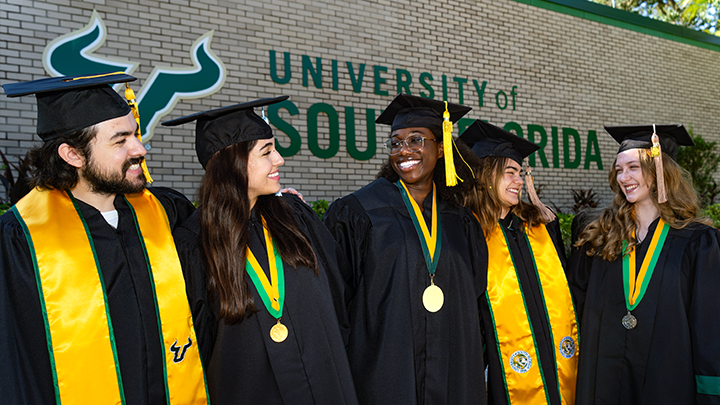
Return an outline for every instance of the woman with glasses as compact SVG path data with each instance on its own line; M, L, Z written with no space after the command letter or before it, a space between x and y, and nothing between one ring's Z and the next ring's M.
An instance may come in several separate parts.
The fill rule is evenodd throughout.
M174 348L177 358L187 345L199 343L207 374L211 404L351 404L357 404L341 329L347 326L341 271L345 264L334 240L312 210L294 195L276 195L280 189L280 168L285 162L276 149L272 129L252 108L284 101L285 97L257 100L190 115L162 124L175 125L197 120L196 151L205 172L199 190L200 207L174 234L181 262L189 280L187 288L195 324L202 331L199 342L189 342L180 338Z
M332 204L323 219L350 260L353 274L348 295L351 299L349 310L351 332L347 351L360 404L485 404L484 368L478 300L484 292L487 253L480 228L469 210L459 206L461 190L472 186L472 173L462 162L452 143L451 124L470 111L467 107L402 94L397 96L379 117L377 123L393 125L386 146L389 157L374 182ZM456 162L458 175L465 181L449 187L446 172L451 157ZM444 123L443 114L449 116Z
M659 125L605 126L606 131L621 145L609 173L609 182L614 195L614 200L583 228L571 257L568 275L579 304L584 303L581 320L582 345L579 360L576 404L603 404L651 405L660 404L720 404L720 248L720 232L706 224L710 221L698 217L700 211L690 175L675 162L678 146L694 144L682 124Z
M488 398L490 404L499 405L522 404L550 404L557 405L574 403L577 364L578 328L572 300L565 274L565 253L557 217L537 199L530 180L527 185L531 198L537 205L523 202L520 195L523 187L522 160L537 150L538 146L499 127L477 120L459 137L480 159L473 164L477 180L476 187L467 194L465 205L473 210L482 226L489 253L487 294L481 302L488 369Z

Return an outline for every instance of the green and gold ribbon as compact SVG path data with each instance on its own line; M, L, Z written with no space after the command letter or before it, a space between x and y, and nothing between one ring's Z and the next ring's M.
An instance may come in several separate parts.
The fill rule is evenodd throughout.
M433 182L433 195L431 228L429 231L426 222L418 205L410 195L406 186L402 180L398 180L396 184L412 220L420 241L428 271L432 279L436 270L441 249L441 221L437 206L437 198L435 186Z
M265 240L270 273L270 280L266 275L248 245L247 252L246 270L253 282L268 312L275 318L279 320L282 316L284 303L285 293L284 273L282 260L267 229L265 220L262 218L263 229Z
M650 245L642 263L640 273L636 275L636 249L634 248L627 252L628 241L623 241L623 250L625 253L623 257L623 283L627 310L631 311L636 308L644 296L655 269L660 254L663 248L670 226L661 218L660 218L652 237Z

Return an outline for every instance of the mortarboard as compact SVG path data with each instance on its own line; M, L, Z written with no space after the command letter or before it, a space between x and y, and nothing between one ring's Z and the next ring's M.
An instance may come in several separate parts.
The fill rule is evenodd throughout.
M272 130L268 123L254 112L252 108L274 104L286 100L290 96L282 96L273 98L265 98L206 111L196 113L168 121L162 122L162 126L174 126L197 120L196 127L196 151L199 161L204 168L215 153L236 143L261 139L270 139L273 135Z
M471 107L399 93L376 120L376 123L391 125L391 131L414 127L422 127L430 129L435 134L442 134L443 152L445 159L446 185L451 187L456 185L459 178L456 173L453 156L452 124L469 112Z
M614 126L604 126L605 130L621 145L617 153L632 149L649 149L653 147L652 136L655 132L658 136L662 151L666 153L675 161L677 157L677 146L693 146L694 142L682 124L666 124L664 125L636 125Z
M504 157L512 159L522 166L522 160L540 148L539 146L497 126L488 123L481 120L476 120L457 138L462 141L475 152L476 155L480 158L491 156Z
M54 77L25 82L6 84L3 87L8 97L17 97L32 94L36 95L38 109L37 128L37 133L43 141L54 139L108 120L124 116L131 112L131 108L128 104L109 84L124 83L136 80L135 77L120 72L88 75Z
M434 133L438 134L442 133L443 114L446 109L445 102L401 93L397 95L389 105L385 109L375 122L381 124L391 125L391 131L413 127L422 127L431 129ZM457 104L447 103L447 109L450 114L450 121L454 123L456 122L471 110L471 108Z

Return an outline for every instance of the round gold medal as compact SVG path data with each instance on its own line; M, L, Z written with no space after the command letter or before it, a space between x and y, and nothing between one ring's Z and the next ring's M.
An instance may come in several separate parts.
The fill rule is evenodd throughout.
M427 311L431 312L435 312L439 311L442 307L444 302L444 295L442 291L438 286L432 284L426 288L423 294L422 301L423 299L423 304Z
M273 326L270 331L270 336L272 340L278 343L283 342L288 336L288 331L287 327L278 321L278 323Z

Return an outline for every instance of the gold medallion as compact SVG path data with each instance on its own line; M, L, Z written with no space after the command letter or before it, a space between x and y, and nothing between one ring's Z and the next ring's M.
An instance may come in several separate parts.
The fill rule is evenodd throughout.
M288 336L288 330L286 326L281 323L278 318L278 322L271 328L270 332L270 336L272 340L278 343L283 342Z
M444 302L444 295L441 289L433 283L426 288L423 294L422 301L423 299L423 304L427 311L431 312L435 312L439 311L442 307Z

